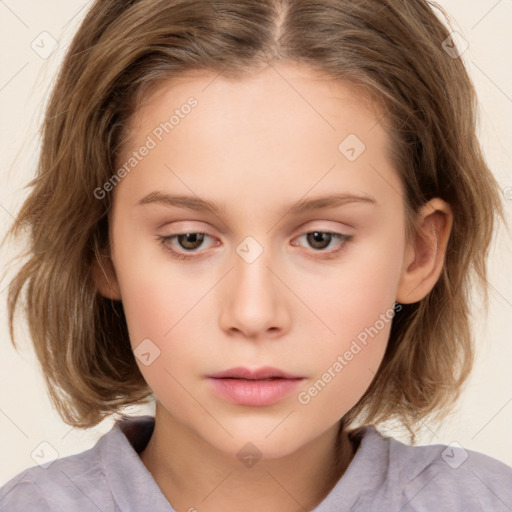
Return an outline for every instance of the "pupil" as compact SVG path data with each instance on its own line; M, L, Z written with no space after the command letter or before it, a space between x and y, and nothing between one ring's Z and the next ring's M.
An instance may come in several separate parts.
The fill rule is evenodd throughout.
M318 232L313 232L308 234L309 242L314 248L322 249L328 246L330 242L332 236L330 233Z
M182 247L188 249L194 249L200 246L202 242L203 238L203 234L197 233L188 233L183 235L179 235L179 242Z

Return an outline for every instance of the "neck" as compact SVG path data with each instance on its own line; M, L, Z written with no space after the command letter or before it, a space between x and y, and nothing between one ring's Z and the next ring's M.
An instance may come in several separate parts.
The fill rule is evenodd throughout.
M148 444L140 455L142 461L151 474L167 499L176 511L200 510L205 512L222 510L226 512L244 510L248 512L265 510L284 512L300 510L311 510L321 502L343 475L354 455L354 449L346 432L339 432L339 423L297 451L279 459L261 459L251 467L245 467L238 459L216 449L197 436L185 426L177 421L157 402L154 431Z

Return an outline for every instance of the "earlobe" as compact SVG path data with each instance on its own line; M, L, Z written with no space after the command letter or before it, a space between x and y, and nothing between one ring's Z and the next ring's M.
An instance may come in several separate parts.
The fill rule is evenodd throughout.
M96 255L92 270L93 280L97 287L100 294L106 298L114 300L121 300L119 285L113 264L110 257L102 255Z
M424 205L419 212L418 219L418 234L413 242L407 244L404 257L402 272L397 291L396 301L404 304L417 302L426 296L431 291L441 274L444 264L446 250L453 222L453 214L450 205L439 198L434 198Z

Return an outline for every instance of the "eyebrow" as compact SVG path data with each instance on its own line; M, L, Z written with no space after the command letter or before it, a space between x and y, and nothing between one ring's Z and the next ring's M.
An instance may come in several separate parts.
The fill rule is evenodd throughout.
M277 213L281 215L289 214L296 215L307 212L318 210L338 207L346 204L361 203L378 205L376 199L370 195L362 194L362 195L347 193L343 193L302 199L297 202L286 205ZM197 211L210 211L221 216L227 212L224 204L220 204L214 201L191 196L181 195L172 195L159 191L153 191L145 196L136 203L136 205L160 204L173 207L179 207Z

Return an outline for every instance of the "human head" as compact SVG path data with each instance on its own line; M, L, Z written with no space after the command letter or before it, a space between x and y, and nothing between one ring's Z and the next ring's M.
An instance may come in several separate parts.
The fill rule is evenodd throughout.
M406 303L394 320L382 366L362 400L346 417L347 422L365 413L365 421L378 422L396 415L408 426L454 400L472 365L472 349L468 318L470 271L485 282L485 260L493 229L494 213L501 211L496 184L481 154L475 133L474 91L460 59L452 59L441 46L449 34L426 1L404 3L396 1L232 2L139 2L101 1L94 4L73 41L47 109L38 177L14 227L28 226L32 234L31 258L13 281L10 291L10 319L22 286L29 281L28 319L36 352L43 365L54 403L65 419L76 426L91 426L123 405L143 400L149 392L131 351L122 305L99 295L94 276L95 261L108 267L110 194L100 200L92 194L112 177L118 166L127 126L136 109L159 84L189 70L206 70L234 78L247 76L270 62L296 62L318 71L321 75L347 81L379 105L392 142L391 158L403 184L408 241L416 237L414 216L427 201L438 196L451 205L455 215L443 272L431 292L417 302Z

